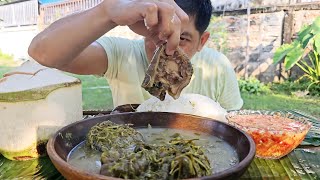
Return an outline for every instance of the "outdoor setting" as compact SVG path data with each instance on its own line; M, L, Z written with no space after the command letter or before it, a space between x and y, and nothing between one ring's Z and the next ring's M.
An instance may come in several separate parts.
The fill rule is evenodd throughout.
M60 58L65 50L56 46L47 46L46 38L59 30L59 23L53 26L55 22L73 14L94 10L99 5L109 0L0 0L0 131L3 137L0 137L0 179L102 179L106 178L141 179L183 179L187 178L230 179L320 179L320 0L211 0L212 8L212 15L206 30L210 35L204 46L225 57L230 68L235 78L236 90L231 85L227 78L220 74L225 69L213 66L223 62L207 63L208 69L199 69L200 65L194 63L193 58L206 57L198 52L191 58L177 50L172 56L166 54L164 47L157 49L144 67L142 79L134 75L120 76L124 71L141 73L140 66L133 63L131 59L113 65L120 55L108 51L102 41L98 41L107 54L107 71L99 74L84 75L86 71L80 68L76 71L63 64L60 69L52 63L45 64L37 53L29 54L38 50L53 49L51 55ZM107 38L114 37L140 42L144 37L135 33L130 26L123 25L115 27L102 35ZM161 68L165 61L175 62L181 76L179 82L161 78L158 74L168 73L169 62ZM125 48L138 46L129 44L116 50L118 54L130 51ZM205 86L210 73L219 81ZM240 107L236 106L234 91L240 91ZM224 100L223 94L210 88L217 86L227 94ZM89 147L100 153L87 155L86 151ZM140 84L136 87L126 84L137 80ZM191 89L186 85L180 86L187 81L193 83ZM135 64L122 69L114 70L127 64ZM204 73L199 79L191 74ZM143 91L136 97L125 97ZM119 83L112 77L117 77L124 81ZM76 29L76 31L91 32L85 29ZM114 46L117 41L106 41ZM68 42L70 38L65 37L66 44L73 44ZM156 132L161 134L150 139ZM235 100L228 104L227 98ZM99 57L92 55L87 55L88 58ZM160 0L164 3L174 0ZM82 48L75 45L73 50ZM127 43L119 40L120 45ZM82 56L72 56L76 59ZM192 64L193 70L188 69ZM206 157L207 153L213 156ZM209 60L215 61L214 57Z

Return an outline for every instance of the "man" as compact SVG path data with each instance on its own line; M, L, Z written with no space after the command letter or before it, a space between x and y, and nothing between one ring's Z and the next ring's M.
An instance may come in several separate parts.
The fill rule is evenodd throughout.
M157 1L151 0L104 0L101 4L89 10L63 18L54 23L34 38L29 48L29 55L43 65L78 74L91 74L102 75L106 77L111 88L114 106L131 103L141 103L152 96L141 87L147 68L157 45L167 42L166 53L171 56L178 45L192 60L194 74L189 85L184 89L182 93L195 93L207 96L220 103L222 107L228 110L240 109L243 103L240 95L235 73L226 57L212 49L203 48L210 34L205 31L209 24L212 12L211 0L161 0ZM131 40L120 38L100 37L117 25L127 25L135 32L145 37L143 41Z

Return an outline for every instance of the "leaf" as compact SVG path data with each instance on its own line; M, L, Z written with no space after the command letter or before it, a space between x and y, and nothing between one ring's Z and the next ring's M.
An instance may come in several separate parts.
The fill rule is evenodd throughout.
M286 70L290 69L291 68L302 58L304 51L304 50L299 43L297 46L296 46L289 52L288 53L285 59L284 63Z
M298 148L293 151L288 155L280 159L276 160L263 159L259 158L254 158L254 160L251 164L248 169L240 179L320 179L320 170L319 166L320 154L320 150L311 150L302 148Z
M308 178L319 179L320 175L319 161L320 159L320 150L316 150L301 148L297 148L288 155L278 160L270 160L258 158L254 158L254 159L248 169L245 173L240 179L297 179ZM8 160L1 156L0 157L0 179L58 179L64 179L61 175L55 168L48 157L43 157L38 160L28 161L23 162L13 161Z
M290 162L289 158L285 157L286 158L281 158L280 161L281 164L284 168L289 177L289 179L295 179L293 178L298 177L298 174L294 171L291 170L294 169L294 168Z
M312 33L308 34L302 38L302 39L301 43L303 48L306 48L309 44L311 39L311 43L313 40L312 38L314 37L314 34L310 34Z
M292 44L284 44L282 45L278 48L277 49L274 55L273 59L273 63L275 64L282 60L287 54L289 52L294 48L294 45Z
M319 32L316 36L315 34L314 41L315 51L316 51L318 55L320 52L320 34Z
M298 33L298 37L299 41L303 41L302 40L307 34L311 33L312 27L310 26L306 26L302 27L302 28Z
M316 119L316 118L299 111L295 110L290 110L292 111L288 111L298 117L302 117L305 118L312 123L311 129L310 129L302 143L299 145L305 145L320 146L320 121Z
M316 34L320 33L320 16L318 16L314 21L311 26L312 28L311 32L314 34Z
M315 71L315 69L310 66L303 60L300 61L302 65L300 66L298 66L309 75L312 75Z
M13 161L6 159L2 156L0 154L0 179L58 179L64 179L61 175L55 168L48 157L42 157L38 159L26 161Z
M288 155L287 155L290 161L290 162L293 166L297 172L298 174L301 178L302 179L310 179L309 174L305 172L303 168L303 164L300 163L304 161L302 159L298 159L295 154L295 152L299 152L297 151L293 151L293 152Z
M298 39L299 41L303 46L304 49L309 43L310 39L313 39L311 38L315 35L311 33L312 27L313 26L306 26L304 27L300 30L298 34Z
M314 62L316 70L317 75L320 76L320 52L314 51L313 51L315 58L314 57ZM319 79L320 81L320 78Z

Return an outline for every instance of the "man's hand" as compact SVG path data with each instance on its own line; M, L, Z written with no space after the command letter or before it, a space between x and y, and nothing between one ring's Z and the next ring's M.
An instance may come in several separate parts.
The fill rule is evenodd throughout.
M127 25L136 33L151 39L157 45L167 42L167 46L166 53L171 56L179 44L181 31L184 24L188 23L189 19L187 14L172 0L104 0L103 4L106 10L106 14L115 25Z

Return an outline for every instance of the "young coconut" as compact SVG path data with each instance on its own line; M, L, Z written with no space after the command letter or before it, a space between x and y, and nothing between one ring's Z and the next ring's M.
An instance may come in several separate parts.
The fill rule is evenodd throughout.
M48 68L31 61L27 61L19 67L8 73L0 80L0 130L1 134L0 139L0 154L9 159L14 160L26 160L36 158L45 153L45 145L50 136L62 127L74 122L82 119L82 100L81 81L75 78L68 76L57 70Z

